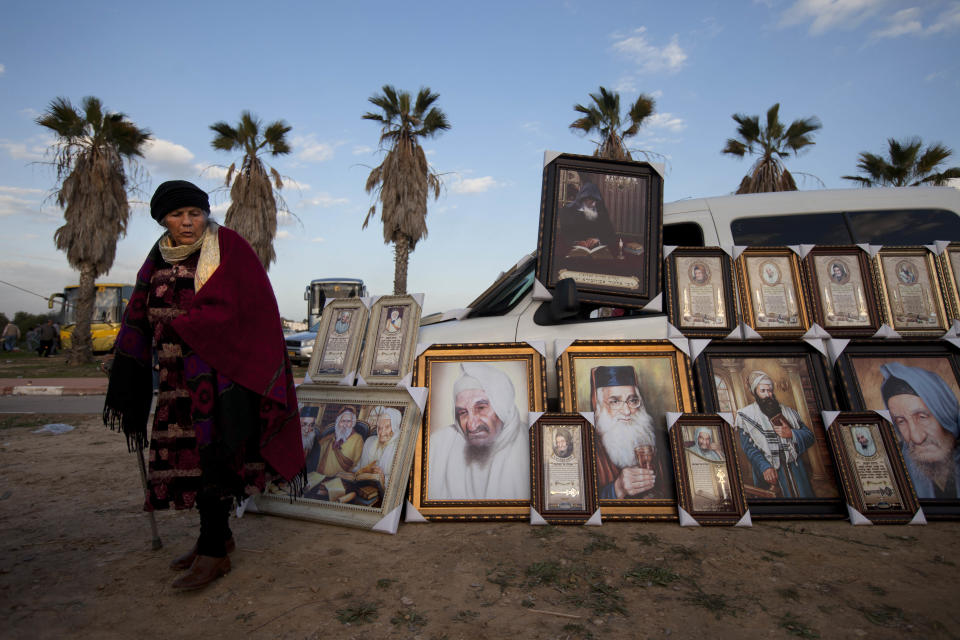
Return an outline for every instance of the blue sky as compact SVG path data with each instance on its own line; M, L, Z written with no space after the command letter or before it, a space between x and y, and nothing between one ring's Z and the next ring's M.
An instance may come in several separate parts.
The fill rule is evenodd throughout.
M425 313L465 306L503 271L536 246L544 150L591 154L592 140L569 131L576 105L601 85L621 91L624 104L643 92L656 96L657 113L629 146L661 154L666 160L665 201L726 194L735 190L751 163L719 153L727 138L735 135L734 113L761 114L780 101L782 121L815 115L824 123L809 151L788 162L802 189L850 187L840 176L855 173L859 151L884 152L887 138L916 136L960 150L960 2L954 0L756 0L667 3L569 0L565 2L421 2L405 7L394 2L231 2L85 2L7 3L0 31L0 279L44 296L78 280L51 239L63 216L49 196L55 178L43 155L52 138L33 122L54 97L98 96L110 110L123 112L156 137L141 165L145 169L127 236L120 241L113 270L100 280L130 282L160 231L143 204L164 179L189 179L212 191L222 187L223 169L237 158L212 149L209 125L220 120L235 122L246 108L267 122L283 118L291 127L292 154L267 161L291 181L282 192L296 217L283 216L276 247L279 258L269 272L284 317L305 318L304 287L312 277L363 277L373 294L392 293L393 253L378 228L359 228L372 199L363 189L369 168L379 163L377 125L361 119L371 96L387 83L412 92L425 85L436 92L453 128L424 144L433 168L444 175L445 193L428 207L429 235L410 257L409 291L426 293ZM46 312L44 300L0 283L0 312ZM221 220L229 201L226 190L213 192L214 212Z

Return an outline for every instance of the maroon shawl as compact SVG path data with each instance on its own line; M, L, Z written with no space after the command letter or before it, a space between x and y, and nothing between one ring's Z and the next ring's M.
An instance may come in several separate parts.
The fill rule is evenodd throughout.
M220 226L220 265L196 295L188 311L172 321L173 328L201 359L220 374L261 396L260 454L270 467L288 481L294 480L303 469L304 461L297 402L290 362L287 355L278 308L271 284L258 258L247 242L233 230ZM104 411L106 425L124 430L130 446L146 444L146 424L152 392L150 373L150 333L143 328L150 277L160 258L156 244L137 276L137 285L128 305L117 341L116 352Z

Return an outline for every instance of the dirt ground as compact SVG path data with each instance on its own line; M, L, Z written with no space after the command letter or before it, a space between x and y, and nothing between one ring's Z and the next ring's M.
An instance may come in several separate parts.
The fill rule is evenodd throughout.
M612 523L597 527L533 527L520 523L401 524L396 536L248 513L231 524L238 544L231 573L200 592L177 593L168 586L177 575L166 566L171 558L190 547L199 529L196 511L157 514L163 549L152 551L148 518L142 510L138 471L122 439L91 416L6 417L0 429L0 638L204 638L233 637L303 639L336 638L708 638L713 637L960 638L960 613L956 605L959 522L926 525L853 527L844 521L761 522L750 528L684 528L668 523ZM59 436L32 432L47 422L65 422L78 428Z

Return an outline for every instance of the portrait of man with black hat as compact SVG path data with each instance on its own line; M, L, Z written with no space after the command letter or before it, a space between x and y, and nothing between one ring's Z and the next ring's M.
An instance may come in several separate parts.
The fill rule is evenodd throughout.
M669 463L664 464L663 457L667 455L668 448L664 437L665 429L657 429L644 401L635 367L628 365L594 367L591 371L591 403L600 444L597 448L597 465L599 498L604 499L650 499L671 497L671 479L663 474L663 470Z

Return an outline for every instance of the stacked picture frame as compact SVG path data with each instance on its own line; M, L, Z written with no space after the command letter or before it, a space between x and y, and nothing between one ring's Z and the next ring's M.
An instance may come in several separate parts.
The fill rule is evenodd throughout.
M297 389L305 464L306 487L302 495L291 498L286 487L272 485L254 501L252 508L259 512L392 533L397 531L419 431L426 390L411 386L413 362L415 355L423 295L329 299L324 307L305 381Z

